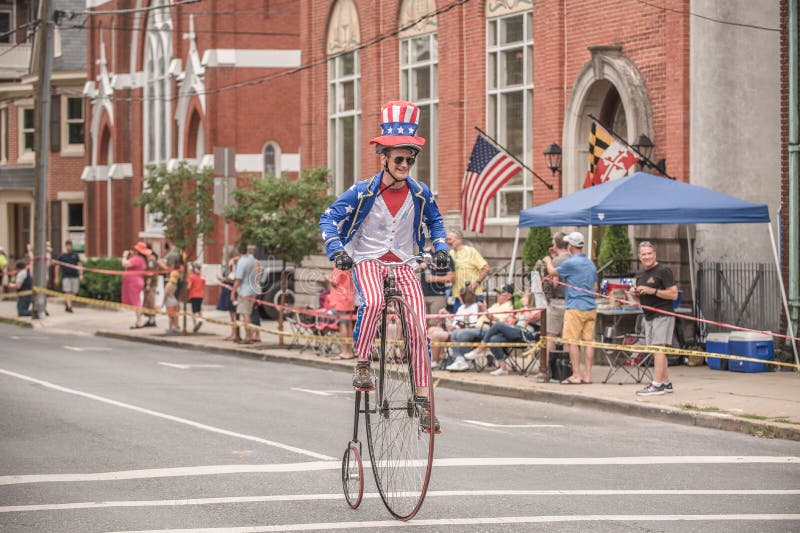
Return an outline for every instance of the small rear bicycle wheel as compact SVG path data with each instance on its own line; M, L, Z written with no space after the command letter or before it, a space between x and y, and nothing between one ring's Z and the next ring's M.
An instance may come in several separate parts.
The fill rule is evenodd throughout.
M426 373L430 399L430 425L433 421L433 388L430 379L430 362L427 353L427 337L416 314L402 299L390 298L386 303L379 332L381 359L374 393L367 395L365 420L372 468L378 489L385 506L394 517L408 521L418 512L424 500L431 474L434 445L434 433L423 431L420 418L421 407L416 401L416 389L411 356L412 352L411 339L418 339L424 354L422 368L417 370Z
M355 443L351 441L345 451L342 462L342 484L345 497L348 504L352 509L356 509L362 501L364 484L363 467L361 456Z

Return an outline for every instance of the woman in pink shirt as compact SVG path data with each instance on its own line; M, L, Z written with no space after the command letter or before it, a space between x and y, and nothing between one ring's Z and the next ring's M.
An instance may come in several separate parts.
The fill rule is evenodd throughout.
M340 337L352 337L352 316L355 308L354 304L355 288L351 272L341 270L334 268L330 276L326 276L331 286L331 290L328 298L328 302L331 309L335 311L338 318L339 330ZM352 342L342 342L341 354L333 359L351 359L355 358Z

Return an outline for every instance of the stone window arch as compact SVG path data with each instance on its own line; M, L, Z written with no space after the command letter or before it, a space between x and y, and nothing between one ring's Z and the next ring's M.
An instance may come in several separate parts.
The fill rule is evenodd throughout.
M562 195L568 195L582 188L588 167L588 141L592 119L588 117L589 112L603 121L629 142L634 141L642 132L653 139L652 109L644 78L634 63L622 54L622 46L615 45L589 47L592 57L581 70L575 81L566 110L562 142L563 149L562 170Z

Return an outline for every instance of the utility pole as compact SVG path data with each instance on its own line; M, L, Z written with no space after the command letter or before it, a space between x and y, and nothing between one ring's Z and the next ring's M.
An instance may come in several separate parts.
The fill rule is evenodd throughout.
M38 142L36 146L36 175L34 225L35 232L34 243L34 287L45 288L47 263L46 258L47 206L47 180L50 137L49 131L51 104L51 81L53 57L54 19L54 0L41 0L40 12L43 17L35 39L39 40L39 53L37 73L38 87L38 105L39 115ZM44 293L35 293L34 298L33 318L42 318L46 312L46 298Z

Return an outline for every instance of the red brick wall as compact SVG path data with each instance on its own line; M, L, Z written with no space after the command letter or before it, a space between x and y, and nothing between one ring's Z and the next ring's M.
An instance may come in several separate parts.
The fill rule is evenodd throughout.
M534 33L534 89L533 136L534 170L557 187L552 192L534 181L534 203L540 204L561 196L559 176L553 177L546 167L542 153L552 141L561 143L565 109L575 78L590 58L588 46L620 44L623 54L636 64L645 79L652 106L655 150L654 159L667 158L671 174L688 178L689 134L689 21L687 16L636 3L622 7L617 0L539 0L533 3ZM485 2L476 0L438 16L439 73L439 205L443 212L458 209L460 201L460 183L475 136L474 125L485 127L486 106L486 39ZM367 142L378 133L380 104L399 95L398 39L393 37L361 51L362 175L367 176L377 169L377 161ZM302 101L307 104L301 111L301 130L303 138L304 165L327 165L327 65L323 64L302 73ZM315 0L303 3L300 20L304 63L324 57L328 18L333 4L332 0ZM357 0L362 44L395 28L400 1L376 3L368 0ZM666 0L663 7L688 12L689 0ZM439 0L436 7L448 6L451 2Z

